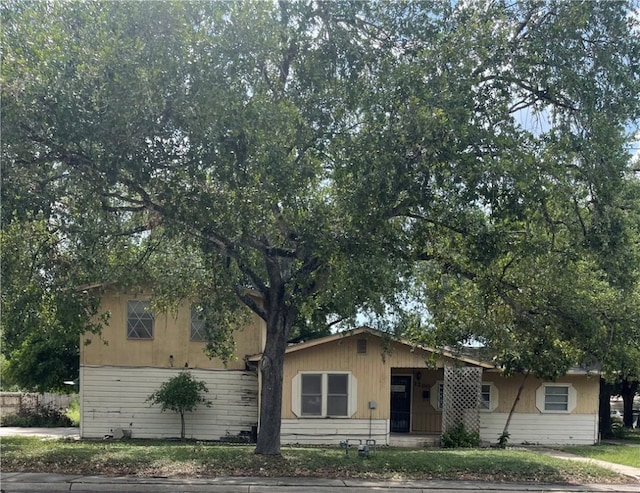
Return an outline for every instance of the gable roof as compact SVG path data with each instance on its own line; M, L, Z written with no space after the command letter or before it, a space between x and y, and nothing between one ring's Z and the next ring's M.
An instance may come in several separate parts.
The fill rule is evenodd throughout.
M314 347L336 341L347 337L351 337L363 334L367 334L377 337L390 337L392 341L406 346L410 348L416 348L463 362L471 365L489 369L495 368L495 365L461 354L457 354L447 350L441 350L418 344L411 343L410 341L367 327L359 327L359 328L337 333L324 337L290 345L287 348L285 354L295 353L294 352L307 350ZM262 352L254 355L250 355L246 357L246 361L257 362L261 359Z

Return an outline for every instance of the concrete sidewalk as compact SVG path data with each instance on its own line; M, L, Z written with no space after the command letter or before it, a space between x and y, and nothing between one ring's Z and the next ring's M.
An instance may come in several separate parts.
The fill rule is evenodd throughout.
M589 463L611 470L622 475L627 476L638 483L637 490L640 493L640 468L605 461L591 458L583 457L561 451L548 449L532 449L539 453L561 459Z
M27 473L0 473L0 484L4 493L31 492L37 493L67 491L78 493L101 493L105 492L122 493L295 493L364 493L374 491L381 491L385 493L442 493L465 492L509 493L524 492L550 492L557 493L602 492L639 493L638 484L626 485L567 485L532 483L497 483L466 481L377 481L338 479L294 478L241 478L229 477L206 479L184 479L88 476Z

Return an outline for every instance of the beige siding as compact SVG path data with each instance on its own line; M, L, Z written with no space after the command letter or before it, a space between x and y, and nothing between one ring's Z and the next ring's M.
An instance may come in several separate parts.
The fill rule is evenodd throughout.
M377 445L388 444L389 430L387 420L336 419L282 419L281 444L319 445L339 445L342 440L364 440L370 438L375 439Z
M145 399L164 382L179 373L179 369L139 368L129 368L108 366L98 367L82 366L80 370L81 393L81 436L85 438L102 438L116 428L131 429L133 438L162 438L180 436L180 419L178 414L173 412L161 412L158 406L150 407ZM244 371L218 370L190 370L194 377L205 382L209 390L206 397L213 402L211 407L202 406L186 416L186 437L207 440L217 440L226 435L236 435L243 431L251 431L251 427L257 425L257 378L255 374Z
M513 415L509 428L510 437L509 444L540 444L544 445L559 444L578 444L593 445L597 440L598 416L593 414L525 414L521 413ZM481 419L480 432L481 440L495 444L502 432L509 413L481 413Z
M84 365L102 365L171 368L170 356L173 356L173 367L180 368L187 366L191 368L245 369L244 356L261 352L263 347L265 334L265 323L253 313L250 325L234 334L237 358L226 366L217 358L209 359L203 352L205 342L190 342L190 303L186 302L179 307L176 313L157 314L154 323L154 340L137 340L127 339L127 301L132 300L150 300L150 295L126 293L106 293L102 299L101 313L106 312L110 314L108 325L103 328L101 335L86 334L82 339L80 363Z
M365 423L370 415L373 423L389 422L390 414L390 375L408 375L412 377L411 433L427 435L441 432L442 411L436 408L438 383L443 381L442 366L452 363L451 359L439 358L434 361L428 352L393 342L390 352L384 350L384 342L381 338L359 334L288 353L285 360L283 399L283 422L292 438L283 439L283 443L328 443L336 437L345 438L342 430L351 426L347 423ZM575 392L576 405L571 413L541 413L536 406L536 390L544 383L532 377L528 378L515 413L520 418L514 420L513 429L523 426L512 435L521 442L532 441L535 436L557 437L558 443L593 443L593 422L597 419L599 386L597 378L581 375L568 375L556 381L570 384ZM350 371L357 381L357 406L352 420L297 418L292 411L292 382L298 372ZM506 378L497 372L484 370L483 381L494 385L495 408L493 412L481 412L483 423L492 423L491 427L485 427L482 434L494 442L502 429L494 436L497 424L513 405L522 376ZM572 425L564 426L563 435L539 430L554 430L555 423L572 421ZM357 340L367 336L367 353L362 355L357 352ZM356 426L349 436L359 438L363 435ZM377 409L369 411L368 401L377 401ZM326 421L326 433L323 433L323 425ZM381 424L377 433L382 433Z
M555 382L571 384L576 392L577 400L576 407L571 414L598 414L599 380L598 376L576 375L568 375L560 378ZM516 375L510 378L506 378L497 373L484 371L483 381L494 383L499 392L499 403L494 412L499 413L508 413L512 406L523 378L522 375ZM526 381L524 389L516 408L516 413L539 413L536 404L536 390L544 382L530 376Z
M285 360L283 399L283 419L294 419L291 402L292 390L291 382L297 373L303 371L350 371L358 381L358 394L357 411L353 419L369 419L368 402L372 400L378 403L377 409L373 411L373 420L385 420L390 418L390 376L392 367L427 369L428 358L430 354L425 351L417 349L413 351L408 346L393 343L390 353L384 350L382 338L372 336L367 337L367 353L362 355L357 352L357 340L367 336L353 336L287 354Z

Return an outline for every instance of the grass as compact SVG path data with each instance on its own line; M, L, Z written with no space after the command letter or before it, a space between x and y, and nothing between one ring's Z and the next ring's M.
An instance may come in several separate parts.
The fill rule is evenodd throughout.
M602 460L614 463L640 468L640 446L617 445L601 444L602 445L580 446L569 446L561 448L563 451L577 455L594 459Z
M80 420L80 409L79 400L77 397L71 401L68 407L65 412L66 416L71 420L73 426L79 426Z
M2 468L4 472L13 471L100 475L124 475L174 477L209 477L224 476L357 478L386 480L415 479L436 479L539 482L552 483L623 483L629 480L608 470L582 463L560 460L523 450L463 449L446 450L436 449L413 450L385 448L378 450L375 456L363 459L353 452L346 456L341 448L283 448L281 457L267 457L254 455L252 447L215 445L196 442L185 443L139 440L119 441L84 441L44 440L33 437L7 437L2 440Z

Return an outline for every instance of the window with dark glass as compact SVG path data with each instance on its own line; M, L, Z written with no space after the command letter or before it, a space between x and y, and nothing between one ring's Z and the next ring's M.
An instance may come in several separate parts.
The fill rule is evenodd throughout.
M481 398L480 405L481 409L491 409L491 385L487 384L482 384L481 389Z
M299 392L300 406L299 411L301 416L330 417L349 417L350 377L348 373L329 373L323 372L321 373L306 373L300 375L300 385Z
M327 416L347 416L348 412L348 375L344 374L327 374Z
M322 374L303 374L301 382L301 411L303 416L322 416Z

